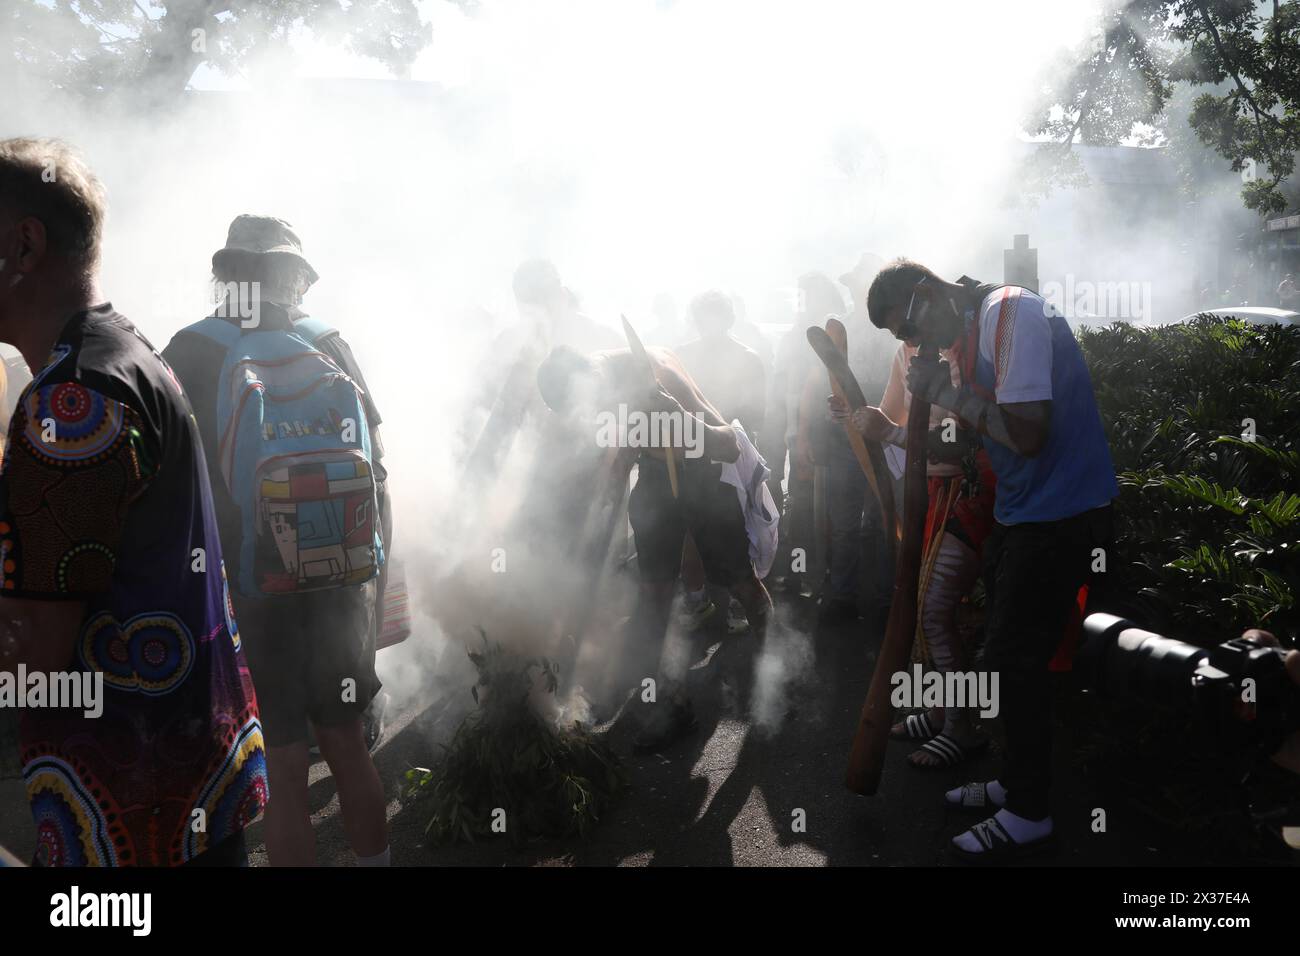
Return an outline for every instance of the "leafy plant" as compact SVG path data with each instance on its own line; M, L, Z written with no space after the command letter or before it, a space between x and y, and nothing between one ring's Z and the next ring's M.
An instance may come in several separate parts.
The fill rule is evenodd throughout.
M1207 647L1237 636L1247 627L1266 626L1289 644L1300 626L1300 560L1300 330L1205 317L1189 323L1149 331L1122 325L1079 333L1120 482L1114 549L1096 595L1098 607L1133 617L1141 626ZM1151 839L1178 848L1194 845L1202 863L1208 856L1258 860L1272 844L1241 810L1251 799L1237 766L1226 768L1188 728L1186 714L1154 710L1144 701L1087 698L1079 758L1083 775L1096 777L1154 824Z
M1218 643L1248 627L1264 626L1293 641L1300 632L1300 559L1300 330L1202 316L1188 323L1148 331L1119 324L1079 333L1122 487L1117 506L1116 560L1111 562L1107 596L1153 628L1203 644Z
M619 759L601 737L578 724L560 726L540 712L534 701L556 693L559 670L546 658L524 658L482 633L482 650L468 653L477 670L478 681L471 691L479 706L464 719L432 768L414 768L406 773L402 796L430 814L425 833L434 846L500 835L500 826L515 844L533 838L585 836L627 784Z

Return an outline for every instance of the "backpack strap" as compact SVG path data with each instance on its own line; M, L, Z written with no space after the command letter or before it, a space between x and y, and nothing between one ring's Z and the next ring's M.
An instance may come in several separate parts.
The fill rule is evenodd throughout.
M328 355L353 381L361 391L372 436L379 448L374 457L382 457L382 444L378 443L377 430L382 421L361 371L350 348L335 329L320 320L307 316L294 319L294 330L312 346Z
M308 316L298 319L294 319L293 330L313 346L318 345L319 341L327 336L337 332L324 322L318 319Z
M975 370L979 352L981 307L984 299L1005 286L999 284L983 283L964 275L956 281L969 292L974 303L974 314L959 342L958 356L963 386L968 386L973 392L993 402L994 394L977 383Z
M234 346L242 334L242 330L234 324L214 315L205 318L198 322L191 325L185 330L202 336L217 343L227 350Z

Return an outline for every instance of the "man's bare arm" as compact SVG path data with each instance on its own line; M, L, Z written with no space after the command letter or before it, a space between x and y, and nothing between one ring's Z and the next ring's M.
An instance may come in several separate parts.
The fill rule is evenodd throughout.
M48 672L66 669L73 660L77 639L85 613L85 603L81 601L48 601L0 597L0 671L12 671L21 663L30 669Z
M967 386L959 388L952 386L948 362L915 357L908 369L908 388L915 395L920 395L939 407L955 413L979 432L1026 458L1033 458L1042 452L1049 438L1051 417L1051 400L1001 404L980 395Z
M707 425L727 425L721 414L702 393L692 377L674 353L666 349L653 349L650 354L655 364L655 369L659 382L669 394L673 396L686 411L703 415Z
M720 414L703 395L685 370L674 367L676 362L662 362L657 369L661 387L680 407L683 412L699 418L703 425L703 450L705 455L714 461L733 462L739 458L739 446L736 434L729 424L724 422Z
M980 433L989 437L1025 458L1034 458L1042 452L1049 438L1051 415L1051 400L1030 402L999 404L982 398L964 389L959 392L955 408L948 408L974 427Z

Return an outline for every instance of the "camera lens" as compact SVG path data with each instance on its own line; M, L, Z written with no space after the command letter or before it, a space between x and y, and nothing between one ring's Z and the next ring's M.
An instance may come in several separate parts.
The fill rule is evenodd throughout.
M1205 649L1140 629L1130 621L1108 614L1096 613L1088 616L1084 623L1085 641L1078 656L1079 665L1088 683L1104 695L1136 698L1157 706L1173 708L1186 707L1191 701L1194 676L1211 652Z

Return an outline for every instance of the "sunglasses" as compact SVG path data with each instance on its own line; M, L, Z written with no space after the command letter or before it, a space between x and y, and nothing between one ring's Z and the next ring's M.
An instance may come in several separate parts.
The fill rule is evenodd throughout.
M914 287L905 316L895 333L896 338L905 341L912 341L918 338L920 333L916 322L912 317L912 313L915 302L916 292Z

